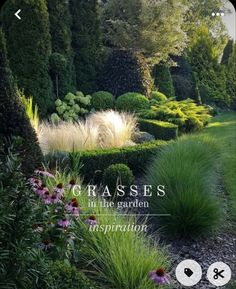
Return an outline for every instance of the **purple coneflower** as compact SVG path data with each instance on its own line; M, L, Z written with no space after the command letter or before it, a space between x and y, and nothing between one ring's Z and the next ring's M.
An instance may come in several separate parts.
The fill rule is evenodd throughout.
M54 178L54 175L50 172L45 170L45 169L41 167L35 170L35 174L41 175L42 176L46 176L52 178Z
M76 185L76 180L72 179L71 179L68 186L70 190L71 189Z
M53 202L53 200L49 192L50 191L46 191L41 195L43 200L45 204L52 204Z
M96 215L95 217L95 215L91 215L85 222L87 224L91 226L93 226L97 225Z
M47 187L46 186L42 184L40 187L33 188L33 191L38 195L44 198L45 196L46 198L49 194L49 191Z
M36 177L33 177L29 178L29 181L30 185L36 188L42 186L42 181Z
M60 183L54 188L54 192L57 194L62 195L64 191L63 186L63 185L64 184Z
M65 209L66 211L74 216L78 217L80 212L79 205L79 204L76 198L73 198L67 205L66 203Z
M151 279L152 280L157 284L170 284L170 277L166 272L165 274L165 270L162 268L158 268L158 269L149 273L149 275Z
M56 204L61 203L60 196L56 195L58 194L53 194L49 197L51 198L51 202L54 204Z
M66 218L64 218L58 221L58 225L61 227L66 228L70 225L70 221Z

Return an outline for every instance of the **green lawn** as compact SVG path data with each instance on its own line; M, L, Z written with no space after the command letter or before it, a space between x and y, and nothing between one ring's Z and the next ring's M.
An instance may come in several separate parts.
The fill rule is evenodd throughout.
M236 160L236 113L229 112L231 113L225 113L219 116L212 118L210 124L205 128L201 134L214 138L219 144L221 148L221 152L223 161L223 176L224 186L226 191L229 196L231 204L233 218L236 220Z

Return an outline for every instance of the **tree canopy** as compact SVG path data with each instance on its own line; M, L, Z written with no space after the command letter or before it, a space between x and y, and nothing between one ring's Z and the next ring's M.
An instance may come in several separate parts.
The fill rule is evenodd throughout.
M169 54L177 55L181 53L185 47L187 38L185 33L182 29L186 7L181 1L163 0L164 1L150 0L122 0L118 1L114 0L108 0L102 6L102 24L104 32L105 44L110 47L130 49L134 51L142 52L148 57L150 57L160 61L167 59Z

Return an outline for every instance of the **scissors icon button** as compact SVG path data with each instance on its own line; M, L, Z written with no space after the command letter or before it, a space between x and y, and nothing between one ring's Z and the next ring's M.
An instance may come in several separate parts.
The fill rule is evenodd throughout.
M226 285L230 280L231 278L231 271L230 267L226 264L222 262L215 262L209 267L207 273L207 277L210 283L218 287Z
M213 277L216 281L219 277L223 278L225 277L221 274L226 270L223 270L219 271L216 267L213 271L215 274Z

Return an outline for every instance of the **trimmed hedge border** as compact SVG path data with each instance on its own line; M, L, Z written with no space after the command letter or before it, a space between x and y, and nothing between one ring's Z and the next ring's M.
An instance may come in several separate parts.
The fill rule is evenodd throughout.
M81 164L83 165L81 169L81 174L86 182L89 182L92 178L96 182L101 181L103 172L109 166L113 164L122 163L127 165L133 172L136 175L144 173L147 165L150 160L167 142L160 140L155 140L155 141L143 143L141 144L129 147L108 149L102 149L86 151L81 151L80 158ZM66 166L68 163L68 152L56 152L54 153L48 154L45 158L48 163L49 160L50 166L54 166L56 162L60 165Z
M139 119L139 124L140 130L147 132L153 135L156 139L167 140L175 139L178 135L178 126L174 124L167 122L159 121L155 120L143 119Z

